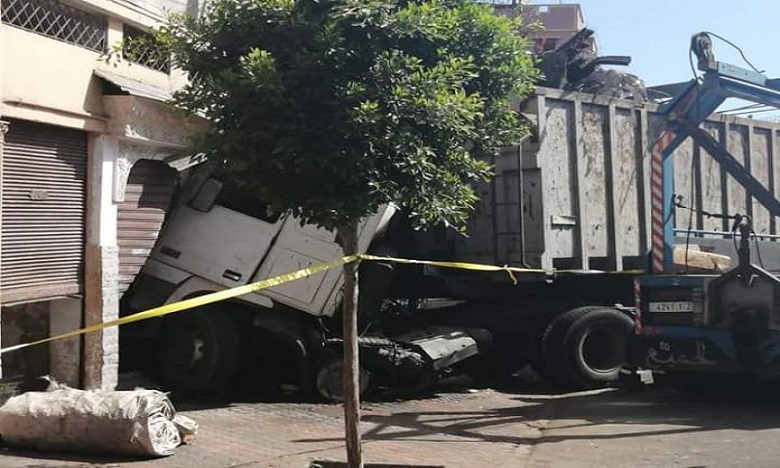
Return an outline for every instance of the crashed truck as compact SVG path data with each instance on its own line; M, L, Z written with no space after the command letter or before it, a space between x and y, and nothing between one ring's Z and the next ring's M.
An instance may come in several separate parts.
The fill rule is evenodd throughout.
M491 183L478 186L480 198L465 237L442 228L420 233L411 229L400 212L391 207L361 225L360 251L416 259L467 262L521 268L512 274L370 261L361 263L360 336L362 388L383 387L417 393L457 366L467 368L474 374L505 375L527 364L553 383L566 388L593 388L616 380L626 359L627 342L638 324L635 283L649 267L650 235L650 160L647 149L666 126L657 104L540 87L517 107L534 131L519 144L491 160L497 174ZM169 388L198 392L216 391L238 381L316 392L333 401L340 398L341 350L339 315L342 275L339 268L230 300L122 327L121 343L132 347L121 355L154 364L157 378ZM224 188L216 180L193 176L184 184L147 262L122 300L123 315L260 280L339 258L342 252L334 234L287 217L269 218L258 201ZM710 155L687 141L676 150L690 157L674 158L675 191L712 212L735 212L747 202L744 190L730 182ZM675 271L714 273L728 269L736 255L728 226L705 216L676 213L693 224L675 233ZM779 124L714 114L704 126L729 138L731 152L759 171L767 157L762 145L749 143L749 135L775 135ZM777 235L775 223L766 223L766 235Z

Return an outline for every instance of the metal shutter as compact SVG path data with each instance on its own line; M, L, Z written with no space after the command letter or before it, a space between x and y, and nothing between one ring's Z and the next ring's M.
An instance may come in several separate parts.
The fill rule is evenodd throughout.
M6 138L2 163L2 208L0 278L0 302L7 303L76 294L82 292L85 237L87 136L85 132L36 123L11 120Z
M156 241L175 187L178 172L160 161L140 160L132 167L126 188L124 201L119 205L118 216L119 276L119 289L121 293L126 290L144 264Z

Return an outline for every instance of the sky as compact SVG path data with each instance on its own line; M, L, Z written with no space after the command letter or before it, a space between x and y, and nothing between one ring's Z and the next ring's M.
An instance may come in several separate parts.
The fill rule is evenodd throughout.
M644 80L647 86L691 80L692 74L689 59L690 38L695 32L708 31L720 35L741 47L749 60L771 78L780 77L780 0L562 0L534 1L535 4L580 3L587 27L595 31L600 55L628 55L632 57L631 66L622 68ZM713 49L717 60L749 68L731 46L715 40Z

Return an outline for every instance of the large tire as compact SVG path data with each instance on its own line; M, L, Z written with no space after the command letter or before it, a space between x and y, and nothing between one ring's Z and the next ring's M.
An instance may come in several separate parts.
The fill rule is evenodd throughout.
M179 313L166 318L160 344L160 378L169 389L192 393L209 393L223 391L236 374L239 365L241 349L241 337L235 320L226 312L216 309L206 307Z
M544 368L543 376L563 388L581 390L601 387L617 380L626 357L627 341L633 327L633 321L619 310L603 307L581 307L567 311L555 318L546 329L542 339L542 360Z

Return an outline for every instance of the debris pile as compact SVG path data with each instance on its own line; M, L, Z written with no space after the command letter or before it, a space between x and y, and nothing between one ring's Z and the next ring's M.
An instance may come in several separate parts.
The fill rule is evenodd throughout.
M542 86L597 94L615 98L647 101L648 97L643 81L635 75L613 69L604 68L603 65L611 65L624 66L630 64L631 58L627 56L599 56L593 29L584 28L554 50L546 51L539 55L539 68L544 78L538 83Z
M606 69L598 67L589 75L572 88L573 90L616 98L643 101L649 101L648 93L644 83L640 78L632 74L612 69Z

